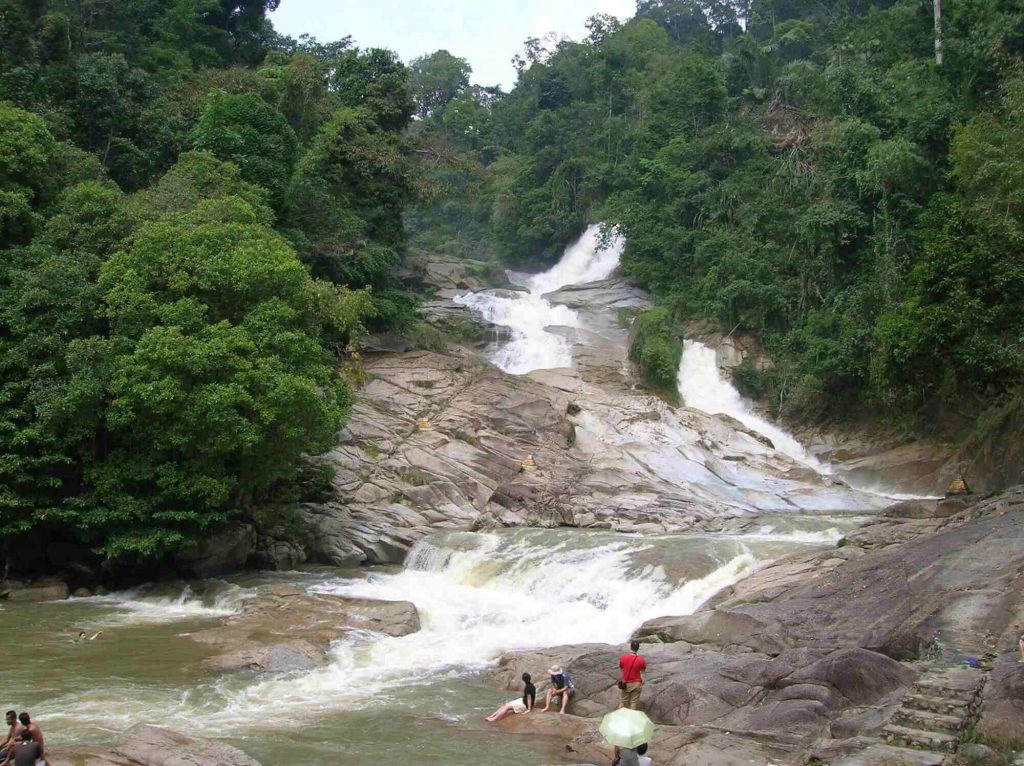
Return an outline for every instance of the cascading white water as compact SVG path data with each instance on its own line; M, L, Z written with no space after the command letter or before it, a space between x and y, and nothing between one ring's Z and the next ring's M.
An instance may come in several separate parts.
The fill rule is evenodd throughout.
M570 535L524 530L511 535L458 533L430 537L413 548L403 572L317 585L313 590L347 596L413 601L420 612L421 631L401 638L368 636L362 641L341 641L333 649L331 666L299 677L267 680L235 694L222 713L211 713L208 722L219 720L226 726L273 706L279 713L288 708L307 711L312 701L324 706L366 704L378 695L444 675L484 668L506 651L593 642L622 643L642 620L661 615L693 613L708 597L753 570L759 559L741 541L725 538L705 544L717 552L718 564L701 577L685 582L672 582L660 571L635 567L630 559L651 544L641 539L595 540L594 544Z
M91 603L105 607L113 607L113 611L104 614L101 618L88 622L89 627L172 622L190 619L202 619L231 616L241 610L244 600L253 595L255 591L230 584L211 581L203 592L196 592L190 584L175 593L163 593L152 589L140 588L72 601L57 602L63 604L76 604Z
M502 370L514 374L524 374L533 370L572 366L571 348L565 338L548 331L551 326L580 327L578 314L568 307L552 305L542 296L563 286L591 282L607 278L618 266L625 239L615 232L603 243L599 226L591 225L577 242L568 248L559 262L549 270L531 277L527 285L528 292L511 295L486 292L472 293L456 297L454 301L477 311L488 321L511 329L513 337L494 352L491 361Z
M776 450L811 467L820 473L828 473L828 468L813 456L792 436L777 426L756 414L731 383L724 379L718 366L714 350L696 341L686 339L677 377L678 389L686 406L711 414L726 414L738 420L752 430L770 439Z

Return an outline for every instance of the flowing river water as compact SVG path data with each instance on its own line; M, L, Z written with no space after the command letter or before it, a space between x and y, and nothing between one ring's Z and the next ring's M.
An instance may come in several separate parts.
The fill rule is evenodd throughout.
M249 574L198 583L172 583L99 597L43 604L8 604L0 608L5 637L0 655L0 695L7 706L30 710L43 725L49 742L103 744L134 723L147 722L229 740L269 766L276 764L402 764L557 763L559 742L509 737L480 720L509 696L486 685L486 672L505 651L587 642L622 643L645 618L692 612L713 594L759 566L795 550L832 544L861 520L854 508L844 513L792 513L772 515L742 535L706 534L639 536L565 529L517 529L491 533L438 533L418 543L402 568L317 569L288 573ZM415 602L421 616L422 631L400 638L358 633L332 646L330 664L320 670L275 676L240 674L211 676L198 666L210 650L187 635L239 610L259 585L284 582L327 593ZM572 346L549 326L580 327L583 320L571 308L549 304L543 295L564 285L604 279L616 268L623 241L613 235L604 246L594 227L552 269L529 279L519 295L476 293L458 299L494 322L511 327L512 340L492 350L492 362L511 373L573 365ZM769 437L779 451L819 472L827 471L791 437L756 415L717 371L712 350L688 343L680 368L680 387L688 407L728 414ZM79 629L104 633L92 643L70 642ZM541 676L543 668L523 668Z

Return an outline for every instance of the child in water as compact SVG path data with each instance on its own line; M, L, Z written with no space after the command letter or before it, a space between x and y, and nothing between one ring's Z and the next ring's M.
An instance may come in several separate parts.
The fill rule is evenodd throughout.
M531 712L535 703L536 690L529 673L523 673L522 678L524 685L524 691L522 697L511 701L503 705L485 719L490 722L496 722L509 713L519 714Z

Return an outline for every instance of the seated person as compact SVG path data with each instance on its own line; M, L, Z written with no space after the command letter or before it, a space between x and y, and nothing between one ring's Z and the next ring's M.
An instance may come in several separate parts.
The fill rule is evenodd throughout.
M33 741L39 745L41 750L45 747L43 734L39 726L32 721L28 712L23 711L18 717L23 727L32 733Z
M570 697L572 693L572 686L571 681L568 675L561 666L554 665L548 669L551 685L547 690L545 707L540 710L545 711L549 709L552 699L556 697L560 698L561 702L560 714L564 714Z
M496 722L509 713L518 714L531 712L535 703L536 688L532 683L531 675L523 672L522 677L524 684L524 691L522 697L511 701L505 704L485 719L490 722Z
M43 750L41 745L33 739L32 732L27 728L22 730L20 737L21 741L14 747L11 753L8 757L8 762L13 764L13 766L36 766L37 761L41 760L43 755Z
M9 753L20 739L21 732L24 728L18 720L16 711L10 709L6 714L6 724L8 729L4 739L0 743L0 764L6 763Z

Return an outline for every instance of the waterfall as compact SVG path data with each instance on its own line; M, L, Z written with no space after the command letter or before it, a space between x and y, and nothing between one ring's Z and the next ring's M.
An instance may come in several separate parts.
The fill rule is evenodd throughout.
M723 414L731 416L752 430L770 439L776 450L811 467L820 473L828 473L828 468L813 456L791 435L772 423L756 414L751 406L728 381L724 379L717 364L715 351L699 342L686 339L677 377L678 389L686 407L712 414Z
M488 321L512 329L512 338L494 351L490 360L502 370L514 374L524 374L534 370L572 366L571 348L565 338L548 331L548 327L557 326L575 328L581 326L577 312L565 306L552 305L543 296L566 285L587 283L607 278L617 268L625 240L614 232L606 243L602 243L599 225L590 225L577 242L567 249L558 263L549 270L532 276L527 283L528 291L512 295L487 292L471 293L454 298L455 302L477 311Z

